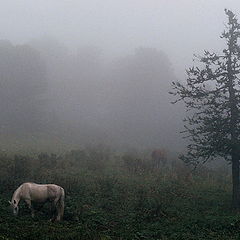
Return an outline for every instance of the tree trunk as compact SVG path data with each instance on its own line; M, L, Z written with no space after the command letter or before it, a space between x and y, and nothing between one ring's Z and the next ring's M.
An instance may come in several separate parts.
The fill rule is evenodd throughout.
M230 114L230 129L231 139L231 143L232 171L232 185L233 189L232 194L232 207L235 209L239 210L240 208L240 203L239 176L239 164L238 143L238 136L237 132L238 126L237 128L238 118L238 111L236 95L236 89L234 89L234 79L237 78L233 75L236 70L232 58L234 42L235 40L233 35L234 31L233 26L232 24L232 29L229 30L230 35L229 40L229 44L228 48L229 52L227 63L227 70L228 84L229 92Z
M232 205L233 209L237 209L236 210L240 209L240 197L239 180L239 161L238 154L233 152L232 159L232 185L233 189L232 192Z

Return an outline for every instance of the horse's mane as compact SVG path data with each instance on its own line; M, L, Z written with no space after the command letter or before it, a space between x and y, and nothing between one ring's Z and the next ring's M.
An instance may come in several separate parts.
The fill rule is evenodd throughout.
M21 189L23 184L21 184L15 191L12 197L12 200L14 200L19 193Z

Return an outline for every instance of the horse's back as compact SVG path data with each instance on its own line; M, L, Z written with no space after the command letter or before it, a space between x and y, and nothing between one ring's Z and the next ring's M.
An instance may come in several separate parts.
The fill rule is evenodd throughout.
M39 184L28 182L21 184L21 186L22 194L23 198L29 198L33 201L39 202L43 202L49 200L51 201L57 198L59 198L59 195L61 195L62 191L63 188L55 184Z

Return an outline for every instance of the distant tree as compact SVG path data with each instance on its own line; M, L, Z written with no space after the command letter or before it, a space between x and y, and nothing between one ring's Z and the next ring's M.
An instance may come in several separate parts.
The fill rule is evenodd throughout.
M169 136L164 125L169 118L169 109L170 107L168 91L170 88L170 84L174 76L172 65L165 53L159 50L152 48L142 48L135 49L135 52L121 59L115 63L115 67L113 70L113 86L111 90L112 98L110 109L114 119L113 123L117 127L113 128L121 132L119 135L125 142L128 138L128 143L132 144L148 146L165 144Z
M173 82L173 90L172 94L179 97L176 101L184 101L188 112L185 122L185 132L190 140L187 153L181 157L185 162L197 165L202 162L206 162L218 156L223 157L232 164L232 183L233 187L232 198L232 206L236 209L240 208L239 170L240 146L240 120L239 116L240 108L240 50L239 42L240 34L240 25L235 14L230 11L225 9L228 20L226 28L220 37L225 40L226 45L221 54L213 53L205 51L203 57L196 57L199 61L199 67L194 66L187 71L187 80L186 84L178 82Z
M0 121L1 127L5 126L11 131L19 131L23 130L24 132L29 131L36 130L42 125L44 125L42 121L44 117L44 107L45 103L44 94L47 88L46 75L46 68L44 62L37 51L27 45L17 45L15 46L8 41L1 40L0 43L0 100L1 116Z
M151 155L153 167L157 168L164 167L166 164L167 163L166 152L164 149L157 149L153 150Z

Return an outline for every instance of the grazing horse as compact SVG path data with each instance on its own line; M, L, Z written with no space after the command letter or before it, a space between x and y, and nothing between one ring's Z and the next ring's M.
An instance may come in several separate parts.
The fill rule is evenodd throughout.
M63 218L64 210L64 203L65 193L63 188L57 185L53 184L39 184L27 182L28 183L24 183L17 188L14 193L12 197L12 200L10 201L9 202L13 210L13 214L17 216L19 208L18 205L21 200L24 200L27 204L31 212L32 217L34 217L34 209L32 205L32 203L39 203L43 204L50 201L55 208L57 213L57 216L52 216L54 217L50 220L52 221L56 220L59 221Z
M157 168L160 168L160 165L165 166L166 162L167 162L166 155L166 151L162 149L157 149L153 151L151 155L153 166Z

